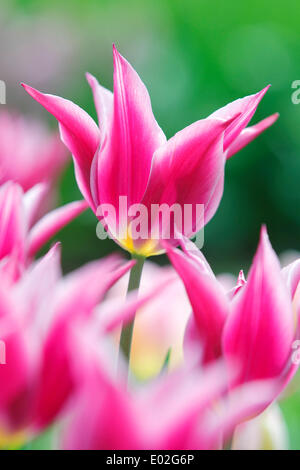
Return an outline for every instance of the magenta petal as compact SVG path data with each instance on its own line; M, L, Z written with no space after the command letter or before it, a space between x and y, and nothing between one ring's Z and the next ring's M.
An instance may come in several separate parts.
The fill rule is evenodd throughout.
M268 128L275 123L279 116L279 114L275 113L256 124L243 130L237 138L233 142L228 149L227 159L229 158L238 152L244 147L257 137Z
M193 209L192 216L184 220L184 234L189 237L203 227L203 220L197 219L195 215L196 204L204 206L204 224L210 219L218 207L223 189L223 183L225 159L223 151L223 139L224 131L231 124L218 119L207 119L198 121L179 132L155 152L151 174L149 182L143 203L150 207L153 203L160 204L165 203L170 205L177 203L183 208L184 204L189 204Z
M12 406L19 395L23 393L27 388L30 369L30 364L28 352L25 342L21 326L16 320L17 316L17 312L15 306L4 292L1 285L0 294L0 337L1 341L0 348L1 353L0 372L0 409L4 416L5 407Z
M59 413L69 397L73 389L74 383L70 367L70 326L79 319L89 315L100 301L107 289L132 267L133 262L131 261L120 266L121 259L115 255L102 260L90 263L82 268L68 275L61 283L55 302L55 319L44 344L40 371L33 402L32 419L35 429L42 429L48 426L55 417Z
M120 385L115 384L101 373L94 364L90 364L80 378L80 391L74 404L74 410L73 417L68 427L64 445L65 449L82 450L120 450L141 449L143 445L142 442L143 437L140 432L138 425L139 419L137 415L125 388ZM81 432L84 428L85 432Z
M259 92L255 94L244 97L245 98L238 99L218 110L209 116L209 118L219 118L227 120L239 113L239 115L232 123L225 132L224 141L224 150L227 150L229 147L247 125L249 123L255 112L259 103L267 91L270 85Z
M86 77L88 82L92 90L96 109L98 118L98 123L100 131L100 145L101 147L106 139L112 123L113 111L113 93L100 85L95 77L88 73L87 72Z
M223 351L230 367L234 363L240 368L235 384L253 380L277 377L282 374L292 353L291 347L294 336L294 322L290 296L283 281L278 260L270 244L265 228L262 227L260 242L251 268L247 283L234 298L232 305L232 311L225 325L223 339Z
M75 201L52 211L47 214L41 219L37 223L31 230L29 233L29 245L28 252L29 256L33 256L47 241L66 225L79 215L85 210L87 209L87 203L84 201Z
M84 197L88 200L89 204L93 207L90 190L90 170L92 161L100 141L100 135L98 127L90 116L78 106L70 101L54 95L44 94L27 85L22 84L26 91L48 111L56 117L60 124L61 137L63 141L73 155L76 175L78 185Z
M225 294L222 288L216 279L206 271L200 263L176 249L168 249L168 255L174 267L183 281L193 310L194 320L194 326L198 329L194 336L199 334L199 349L203 351L203 362L207 362L217 358L221 355L221 339L223 326L228 313L229 305Z
M35 185L24 194L23 203L26 217L27 225L28 229L32 227L32 225L36 222L39 217L41 209L45 200L51 189L51 185L47 183L40 183Z
M25 252L25 241L26 229L27 229L25 217L22 209L23 191L19 185L11 182L9 182L0 187L0 260L9 255L14 255L20 262L24 262Z
M166 279L158 285L153 288L147 293L138 297L136 292L132 292L127 298L125 304L123 300L115 299L102 304L100 308L101 316L100 322L101 324L101 329L105 332L110 332L122 325L126 324L131 321L135 314L141 307L160 294L169 284L175 280L174 276L170 275L170 277Z
M114 103L113 122L109 138L103 149L100 149L98 156L98 170L99 194L101 203L111 203L117 208L119 204L119 196L128 196L128 207L135 203L140 203L147 186L154 151L165 142L165 136L155 120L152 111L150 99L146 88L138 75L127 61L114 49Z

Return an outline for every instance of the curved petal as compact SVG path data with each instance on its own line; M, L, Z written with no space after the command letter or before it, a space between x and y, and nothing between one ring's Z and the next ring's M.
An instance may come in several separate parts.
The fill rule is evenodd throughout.
M234 298L232 305L232 311L225 325L223 339L223 352L230 368L233 363L239 367L239 372L233 384L259 379L266 379L280 376L284 371L292 353L291 347L295 332L291 300L286 287L283 281L278 260L270 244L265 227L263 227L258 248L249 274L247 283Z
M292 299L294 297L297 289L300 282L300 259L298 259L284 268L282 270L282 274L284 279L291 294Z
M94 206L91 196L90 187L90 172L92 160L99 144L100 138L100 133L98 128L93 119L83 110L78 106L72 102L63 98L54 95L44 94L26 84L22 84L26 91L48 111L56 117L60 124L61 138L72 154L74 158L75 171L78 185L83 195L92 207Z
M179 132L155 152L149 183L143 202L149 209L149 213L153 204L166 204L170 207L174 204L179 204L183 211L185 205L191 209L191 215L183 217L179 231L183 230L184 234L189 237L203 227L216 210L222 196L225 159L223 151L223 138L224 132L232 120L225 122L219 119L207 119L198 121ZM204 211L200 211L200 217L196 210L202 203ZM152 226L159 222L151 220Z
M47 214L41 219L34 226L29 233L28 242L28 255L32 256L52 237L60 230L85 210L87 209L87 203L84 201L75 201L52 211Z
M244 97L245 98L238 99L211 114L208 118L219 118L227 120L239 113L239 115L232 123L225 132L224 141L224 151L228 149L229 147L235 140L250 121L254 114L256 110L259 103L271 85L269 85L259 92L255 94Z
M194 339L197 334L199 337L199 348L203 355L202 359L204 363L208 362L217 358L221 355L221 342L222 332L225 320L228 314L229 305L224 290L215 278L204 269L202 263L197 263L195 259L184 254L177 249L173 249L169 248L167 252L171 262L181 278L185 286L193 311L194 320L193 324L197 330L193 336ZM195 347L195 341L191 347ZM188 329L189 335L192 333Z
M47 427L62 409L73 390L74 383L70 367L70 326L80 318L90 315L105 293L111 286L116 281L132 267L132 261L120 265L121 259L115 255L102 260L92 262L67 276L61 283L55 300L54 309L55 314L51 329L49 331L43 347L41 364L33 400L32 417L32 422L35 428L39 430Z
M14 255L22 263L25 257L25 239L27 227L26 221L23 212L23 192L21 188L17 183L7 182L0 189L0 260L9 255Z
M110 135L104 148L99 150L98 159L98 177L100 204L111 203L117 210L119 205L119 196L127 196L128 207L135 203L140 203L147 185L154 151L166 141L165 136L155 120L152 112L150 99L146 88L138 75L130 65L118 52L114 46L114 104L113 121Z
M275 113L254 125L243 130L237 138L233 142L228 149L227 159L229 158L238 152L244 147L257 137L268 128L275 123L279 116L279 114Z

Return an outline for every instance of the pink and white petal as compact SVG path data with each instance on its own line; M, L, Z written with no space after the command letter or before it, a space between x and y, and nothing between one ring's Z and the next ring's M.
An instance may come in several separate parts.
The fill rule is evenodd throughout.
M100 140L100 132L94 120L83 110L78 106L70 101L54 95L44 94L33 88L27 85L22 84L26 91L48 111L55 116L59 122L61 135L63 141L74 157L75 171L78 185L83 195L93 208L90 190L90 171L92 160L98 147Z
M230 119L238 113L240 113L228 128L225 132L224 141L224 151L228 149L242 131L248 124L253 116L256 110L258 105L270 86L270 85L259 92L255 94L244 97L245 98L238 99L211 114L208 118L220 118L226 120Z
M44 182L35 185L24 194L23 201L26 219L29 230L37 220L46 198L49 194L51 187L49 183Z
M184 283L193 311L195 321L194 324L197 328L201 342L199 342L199 348L204 357L202 359L205 364L217 358L221 355L221 342L223 326L228 314L229 308L229 304L224 291L222 287L217 280L201 267L192 259L177 249L169 248L167 253L172 264ZM195 343L191 346L195 349Z
M98 118L98 124L100 131L100 146L101 148L109 132L112 124L113 112L113 93L109 90L105 88L100 85L95 77L88 73L87 72L86 77L88 82L92 90L96 109Z
M146 87L130 64L122 57L114 47L113 51L114 59L114 103L113 122L109 138L98 156L98 168L99 196L101 204L111 203L117 209L119 205L119 196L127 196L128 207L135 203L140 203L145 192L149 177L154 151L166 142L165 136L155 120L152 111L150 99Z
M263 132L277 121L279 114L275 113L256 124L243 130L237 138L233 142L228 149L227 159L229 158L238 152L247 145L251 142Z
M149 208L154 204L168 204L170 208L175 203L180 205L183 210L185 204L192 208L191 216L183 218L184 234L189 237L203 227L217 207L221 197L221 191L216 192L219 182L223 180L225 157L223 151L223 137L226 127L231 124L218 119L207 119L198 121L179 132L155 152L149 183L143 202ZM196 208L203 204L204 216L202 210L197 217ZM182 226L177 229L182 232Z
M282 274L287 286L292 298L294 297L298 286L300 282L300 259L298 259L282 269Z
M75 201L52 211L47 214L35 224L31 230L30 230L28 238L28 255L31 257L35 255L40 248L52 238L55 234L79 215L88 208L87 201Z
M107 289L131 268L134 262L131 261L120 266L121 259L117 256L112 256L103 260L92 262L67 276L61 283L58 294L56 295L54 309L54 318L43 348L42 359L34 396L32 414L32 420L34 428L40 430L46 428L61 411L69 398L74 386L74 382L71 369L70 346L71 337L70 326L80 320L85 321L102 298Z
M233 364L239 366L239 372L232 386L253 380L273 378L280 376L286 367L291 354L291 347L295 331L291 300L281 274L279 262L270 244L265 227L262 227L259 245L249 274L247 283L234 298L232 302L232 310L225 325L223 337L223 353L230 368Z
M20 262L23 263L25 256L25 238L27 230L27 226L23 211L23 192L21 188L17 183L7 182L0 189L0 259L1 259L9 255L13 255L17 257Z
M10 297L6 294L1 285L0 294L0 335L1 339L0 346L0 402L1 414L5 419L7 411L9 416L9 407L14 404L27 388L28 384L29 374L31 373L29 356L23 331L15 316L16 312L15 304Z
M162 293L166 287L168 287L171 283L175 281L175 277L171 275L167 278L164 281L157 285L148 292L137 297L137 292L133 292L127 296L126 302L122 299L114 299L108 300L101 305L99 309L101 330L106 333L108 333L114 330L118 327L131 321L137 310L146 304L151 300Z
M50 324L52 319L52 311L51 304L53 301L58 281L60 280L62 274L61 269L61 255L60 244L56 243L42 258L31 264L25 271L19 282L15 284L12 291L14 298L19 305L18 312L19 321L31 330L30 337L32 349L35 342L39 347Z
M126 389L119 385L115 384L98 371L96 366L90 368L83 378L80 379L80 389L73 403L73 413L70 420L65 437L63 447L70 450L111 450L115 449L119 450L142 449L144 444L139 426L140 419L137 414L135 407L127 393Z
M264 411L273 401L279 392L279 381L275 379L259 380L250 382L239 386L233 390L221 400L219 402L218 411L215 416L214 425L212 420L207 427L207 434L213 438L217 432L222 432L224 444L232 435L236 427L240 424L248 420L253 418Z

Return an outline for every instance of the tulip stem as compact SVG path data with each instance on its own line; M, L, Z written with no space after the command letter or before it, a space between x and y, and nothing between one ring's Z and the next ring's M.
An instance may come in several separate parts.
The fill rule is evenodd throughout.
M124 355L127 360L128 368L128 374L129 376L130 359L132 339L134 326L135 316L134 316L132 321L124 325L123 325L121 333L120 342L120 348ZM129 281L128 285L127 296L131 291L139 289L142 272L145 258L137 255L132 255L132 258L136 260L136 264L131 269Z

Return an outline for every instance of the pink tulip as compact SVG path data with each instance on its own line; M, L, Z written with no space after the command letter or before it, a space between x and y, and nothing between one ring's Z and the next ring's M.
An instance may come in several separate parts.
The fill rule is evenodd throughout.
M84 324L92 317L95 308L102 299L107 289L132 267L134 261L124 263L117 255L99 261L93 262L62 278L60 270L60 248L56 244L49 253L26 270L21 279L5 290L2 281L0 291L0 338L5 346L6 362L0 365L0 428L8 433L23 430L28 436L47 427L60 412L72 393L74 386L69 362L70 333L75 324L80 321ZM104 324L106 332L110 328L112 319ZM140 303L146 300L140 299ZM136 308L136 304L130 307Z
M227 374L223 363L216 363L199 371L189 367L181 368L169 374L163 374L153 382L144 384L142 388L134 387L128 390L124 382L114 377L113 368L105 350L99 356L99 349L92 334L77 332L77 342L73 342L74 379L78 384L74 397L69 408L69 413L64 432L63 447L67 449L100 450L141 450L145 449L176 450L219 449L236 425L252 414L268 400L273 392L273 384L265 382L255 382L236 388L232 395L227 395Z
M135 71L114 47L114 94L99 85L94 77L86 75L92 89L99 122L98 127L89 115L72 102L56 96L42 93L27 85L23 85L27 92L59 120L61 138L73 155L77 182L84 196L112 237L128 251L146 256L160 252L162 248L158 238L164 238L169 225L166 221L161 229L159 215L150 216L154 204L171 206L176 203L182 211L187 203L194 209L185 218L179 214L181 229L189 238L213 217L223 193L224 168L226 160L256 137L277 120L277 113L252 127L245 129L268 87L257 93L235 101L206 118L198 121L179 132L168 141L153 116L150 99L146 88ZM142 204L145 211L140 215L143 225L147 227L143 236L133 235L134 217L129 211L136 204ZM194 211L201 203L204 208L204 219ZM108 214L102 209L107 204L114 208L114 215ZM120 196L126 197L127 209L120 205ZM169 238L174 238L174 232L171 228Z
M66 151L59 141L59 136L48 131L46 127L42 125L40 121L36 121L13 112L5 110L0 112L0 185L10 180L19 183L24 190L26 191L38 183L43 182L53 182L61 172L67 161L67 155Z
M230 387L256 380L269 379L277 379L277 387L274 398L296 371L298 365L292 362L295 340L299 339L298 321L300 310L299 287L300 275L298 260L282 272L277 258L270 244L265 227L263 227L258 248L246 282L241 274L236 288L227 294L222 285L217 280L202 259L193 252L184 253L176 249L169 248L168 253L170 259L183 281L193 309L193 314L187 329L185 341L187 350L200 353L200 360L205 363L224 357L229 371L237 366L238 372L230 383Z
M86 209L87 205L85 201L76 201L54 210L48 213L36 222L37 215L44 200L44 196L48 189L48 185L43 183L35 186L25 193L17 183L8 182L0 187L0 271L6 272L9 279L14 280L19 276L39 249L54 235L61 229Z

